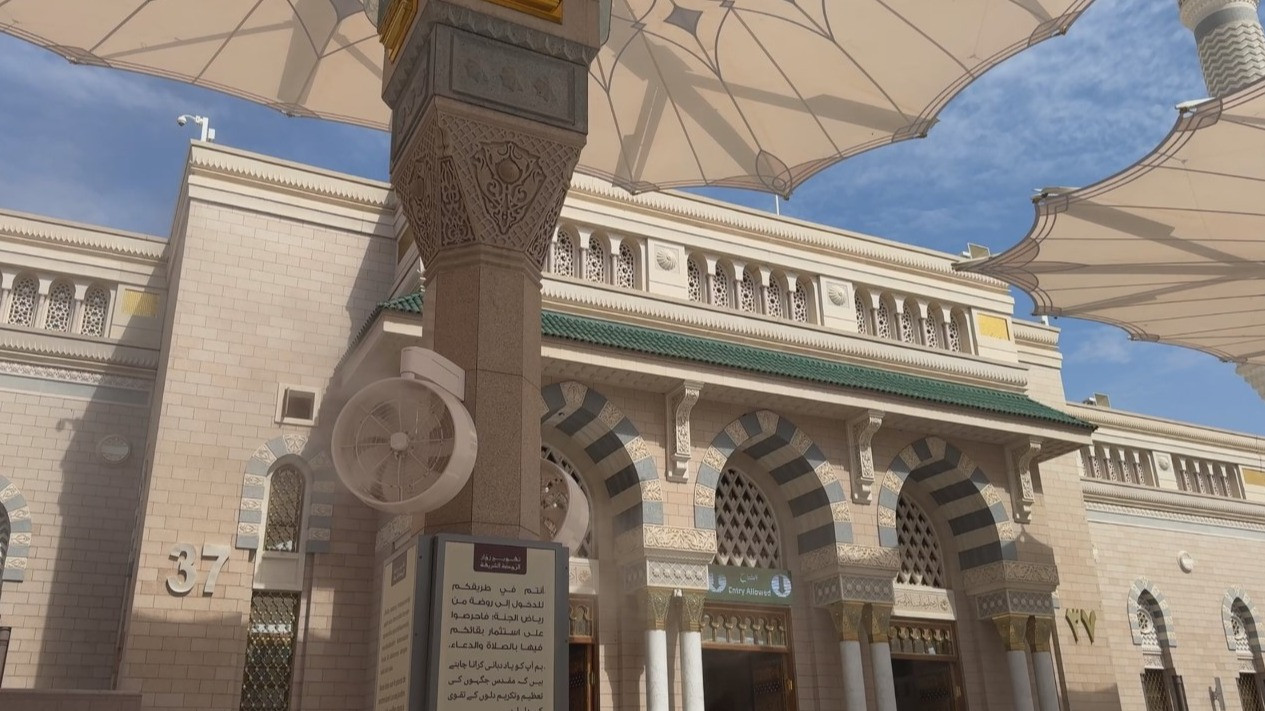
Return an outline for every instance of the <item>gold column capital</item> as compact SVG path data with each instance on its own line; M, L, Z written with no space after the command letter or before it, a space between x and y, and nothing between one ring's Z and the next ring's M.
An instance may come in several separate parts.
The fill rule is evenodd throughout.
M859 641L862 626L865 603L861 602L842 601L829 604L828 609L837 631L839 641Z
M682 592L681 603L682 625L684 631L697 632L701 631L703 613L706 591L687 590Z
M668 614L673 596L673 589L667 588L647 587L641 591L640 600L644 614L644 618L648 629L657 630L666 630Z
M871 643L885 643L889 642L891 619L893 607L889 605L870 603L869 612L866 618L868 635Z
M1054 625L1054 618L1034 616L1029 621L1027 627L1027 638L1033 652L1050 652L1052 647L1052 633Z
M1028 647L1027 638L1029 615L1010 613L996 616L992 619L1007 651L1026 651Z

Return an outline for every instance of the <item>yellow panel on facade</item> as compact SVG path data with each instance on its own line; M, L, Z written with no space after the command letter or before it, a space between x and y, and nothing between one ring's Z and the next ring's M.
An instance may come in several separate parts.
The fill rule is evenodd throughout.
M125 314L135 316L151 318L159 316L159 297L157 293L143 292L125 288L123 294L122 307Z
M1242 477L1245 485L1265 487L1265 471L1246 467L1241 467Z
M984 314L979 314L977 318L978 331L981 336L1007 341L1011 340L1008 321L1004 318L996 316Z

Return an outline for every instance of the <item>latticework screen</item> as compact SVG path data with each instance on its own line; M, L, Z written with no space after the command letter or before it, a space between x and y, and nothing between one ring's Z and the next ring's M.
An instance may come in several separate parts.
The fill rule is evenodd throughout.
M716 562L723 565L763 568L782 568L779 532L774 512L761 491L746 475L735 469L727 469L720 477L715 496L716 531L718 540Z
M293 467L283 467L271 474L267 508L267 520L265 528L264 550L274 552L298 552L299 548L304 492L304 479L302 473Z
M901 560L901 567L895 579L898 583L939 588L947 588L940 546L933 526L924 511L915 503L902 495L898 500L896 515L896 527Z
M290 592L270 592L256 591L252 598L242 690L241 711L288 711L290 695L299 602L299 594Z

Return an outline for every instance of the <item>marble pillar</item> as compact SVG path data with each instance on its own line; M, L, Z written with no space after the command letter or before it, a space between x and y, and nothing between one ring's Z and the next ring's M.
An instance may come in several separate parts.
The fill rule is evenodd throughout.
M465 401L479 432L479 449L471 481L449 504L426 515L426 530L536 539L540 529L540 273L578 155L586 140L588 65L597 50L597 5L566 0L553 20L533 17L515 0L495 4L478 0L430 0L425 3L395 3L383 33L389 56L384 71L384 98L392 109L391 179L425 267L425 344L465 370Z
M992 619L1002 638L1006 652L1007 662L1012 693L1012 708L1016 711L1035 711L1031 681L1028 668L1027 649L1027 635L1028 615L1008 613Z
M868 632L874 680L877 711L897 711L894 679L891 659L889 635L892 605L870 604L867 619Z
M668 673L667 622L674 591L666 588L646 588L641 593L646 627L645 648L646 711L669 711L670 693Z
M1044 617L1032 617L1028 624L1028 636L1032 651L1032 663L1037 693L1037 702L1040 711L1060 711L1060 700L1052 652L1052 634L1055 619Z
M831 604L829 610L837 631L841 657L845 705L844 711L866 711L866 694L860 638L861 627L865 603L844 601Z
M704 693L701 636L701 629L705 591L685 591L681 599L680 661L682 669L683 711L704 711L705 698Z

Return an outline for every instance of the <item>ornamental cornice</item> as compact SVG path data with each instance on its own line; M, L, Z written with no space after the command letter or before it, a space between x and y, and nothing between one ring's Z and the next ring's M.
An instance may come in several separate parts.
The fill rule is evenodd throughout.
M158 367L159 354L157 350L126 346L109 342L94 342L66 340L62 337L35 332L26 332L0 328L0 352L9 358L25 361L78 361L80 365L89 364L154 370Z
M800 569L803 574L811 578L831 576L845 573L851 576L859 576L881 578L890 581L901 566L899 549L855 544L837 544L833 547L824 547L800 556Z
M695 563L708 564L714 559L717 548L717 539L715 530L654 525L645 525L621 534L616 540L616 550L620 557L627 559L651 559L664 562Z
M166 242L153 236L82 225L75 223L8 211L0 211L0 239L10 238L62 245L132 259L155 262L160 261L166 248Z
M1173 520L1185 520L1198 523L1221 524L1228 521L1243 524L1250 524L1253 530L1265 530L1265 504L1158 488L1108 482L1090 479L1081 479L1081 486L1087 505L1116 505L1131 512L1155 518L1165 518Z
M1008 387L1021 392L1028 384L1026 371L993 364L971 356L957 355L907 344L897 345L863 336L775 320L761 315L731 312L712 306L667 299L642 292L630 292L546 274L542 282L545 307L556 310L607 319L614 313L639 317L643 326L660 329L669 322L695 330L692 335L714 338L719 334L737 336L751 346L767 348L771 342L797 347L803 355L841 359L854 364L873 367L877 362L911 374L943 378L947 376L960 382ZM638 323L623 317L625 323Z
M153 381L149 379L45 365L0 360L0 374L97 386L112 387L134 390L147 391L152 387Z
M1060 331L1052 327L1030 323L1019 320L1012 320L1013 333L1016 343L1036 345L1048 348L1056 348L1059 341Z
M376 210L395 209L395 199L389 184L321 170L213 144L196 144L190 152L189 165L196 170L301 193L305 196L350 204L359 207Z
M1051 593L1056 589L1059 583L1059 574L1056 566L1051 564L1022 561L1002 560L962 572L963 586L968 595L978 595L996 590L1025 591Z
M576 174L572 180L572 193L706 223L716 227L743 231L758 237L787 241L830 251L840 255L936 275L955 282L987 287L996 291L1005 291L1009 288L1001 281L976 273L955 271L952 266L957 258L948 254L916 249L901 244L781 217L775 217L733 206L716 204L696 197L672 191L654 192L630 195L622 189L592 177Z
M1257 453L1265 452L1265 445L1260 437L1222 430L1208 428L1131 413L1068 402L1064 409L1067 413L1096 425L1116 428L1142 434L1180 439L1190 443L1219 445Z

